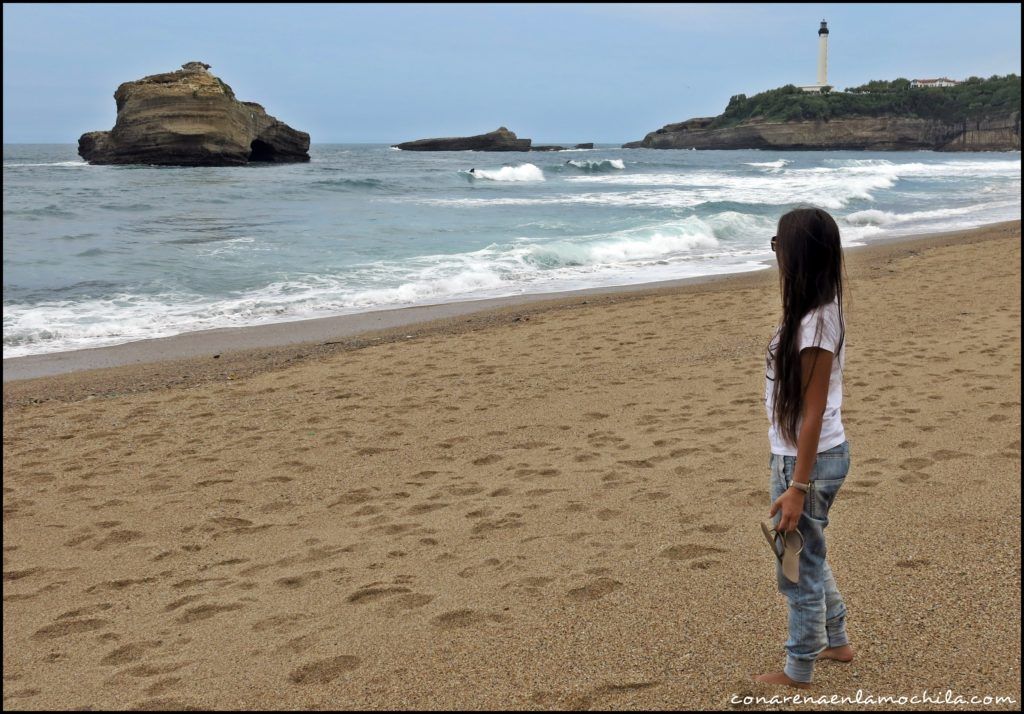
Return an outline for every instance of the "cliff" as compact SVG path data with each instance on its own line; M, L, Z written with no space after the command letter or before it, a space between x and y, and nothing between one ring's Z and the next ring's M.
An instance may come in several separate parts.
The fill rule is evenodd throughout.
M664 127L646 135L642 141L624 144L623 148L688 149L861 150L906 150L929 149L941 151L1007 151L1020 149L1020 111L999 118L956 122L910 117L861 117L808 121L767 121L752 119L731 127L713 128L709 126L718 118L698 118Z
M246 164L252 162L309 162L309 134L294 129L266 113L261 105L237 100L231 88L209 72L209 65L191 61L177 71L149 76L121 84L114 94L117 107L116 123L112 130L84 133L79 140L79 154L92 164L140 164L194 166L225 166Z

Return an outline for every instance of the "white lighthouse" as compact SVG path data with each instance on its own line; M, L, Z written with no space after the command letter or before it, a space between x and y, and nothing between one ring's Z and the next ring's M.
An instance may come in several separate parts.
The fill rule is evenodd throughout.
M800 89L809 92L821 92L824 87L828 85L827 76L827 62L828 40L829 31L827 27L827 23L823 18L818 32L819 40L819 46L817 68L817 79L816 84L801 86Z
M827 47L829 31L827 27L827 22L823 19L818 32L819 38L819 48L817 74L817 83L822 86L827 85Z

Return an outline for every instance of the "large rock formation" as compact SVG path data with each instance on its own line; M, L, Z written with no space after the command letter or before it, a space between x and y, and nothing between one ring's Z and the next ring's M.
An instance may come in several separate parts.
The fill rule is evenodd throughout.
M532 140L528 139L518 139L515 134L503 126L495 131L480 135L467 137L424 139L401 143L393 147L408 151L464 151L468 150L481 151L530 151Z
M79 140L79 154L92 164L142 164L196 166L215 166L238 165L254 162L309 162L309 134L296 130L268 115L260 104L238 101L230 87L209 72L209 65L191 61L177 71L149 76L120 85L114 95L117 106L117 118L113 130L85 133Z
M927 119L907 117L863 117L817 121L770 122L751 120L735 126L716 129L708 128L715 118L697 118L681 123L671 124L648 134L642 141L623 144L624 148L691 149L859 150L907 150L928 149L940 151L999 151L1020 150L1020 112L1015 112L1000 119L950 123Z

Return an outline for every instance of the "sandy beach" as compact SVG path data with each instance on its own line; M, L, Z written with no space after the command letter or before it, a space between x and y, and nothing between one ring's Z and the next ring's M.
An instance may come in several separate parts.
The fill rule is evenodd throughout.
M780 310L776 272L765 271L679 285L538 299L299 344L200 343L190 357L158 362L159 346L129 365L4 382L4 708L626 709L742 708L732 697L794 693L749 680L783 665L787 611L758 522L768 514L768 425L763 406L764 351ZM829 558L848 607L855 662L818 664L812 695L1013 697L1013 704L916 704L905 709L1020 709L1020 371L1020 221L962 232L888 242L849 251L844 421L852 452L852 469L829 517Z

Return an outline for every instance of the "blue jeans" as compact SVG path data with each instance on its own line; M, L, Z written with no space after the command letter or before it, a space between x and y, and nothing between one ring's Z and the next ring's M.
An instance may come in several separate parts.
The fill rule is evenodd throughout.
M826 558L824 531L828 524L828 512L849 471L850 463L849 441L845 441L836 447L817 454L817 459L810 475L810 484L798 526L804 537L804 546L799 559L799 583L792 583L783 576L781 565L777 563L777 579L779 590L787 597L789 606L789 637L786 643L787 660L784 671L792 680L811 683L814 661L824 649L849 644L845 628L846 608ZM772 503L788 488L792 480L796 457L770 454L770 497ZM777 514L775 525L781 516Z

